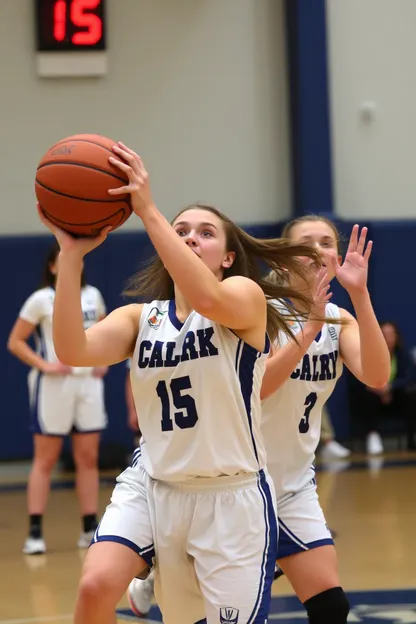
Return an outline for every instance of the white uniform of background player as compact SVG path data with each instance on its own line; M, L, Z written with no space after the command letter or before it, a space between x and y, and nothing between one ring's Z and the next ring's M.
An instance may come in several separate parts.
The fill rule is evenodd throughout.
M266 445L268 470L274 482L277 499L279 530L278 559L309 549L333 543L331 535L326 523L317 495L314 464L315 454L320 438L322 408L334 389L336 383L342 372L342 364L339 355L339 343L340 325L324 324L322 330L289 378L276 392L262 402L262 429ZM326 304L326 317L340 319L339 307L333 304ZM287 338L282 332L279 336L280 347L287 343ZM295 332L301 330L299 325L293 327Z
M28 377L31 418L31 430L36 433L62 436L72 432L85 433L104 430L107 421L104 403L104 391L103 380L92 376L93 368L72 368L71 374L62 376L43 375L38 369L32 368ZM20 318L36 326L36 352L49 363L57 360L53 344L52 331L52 315L55 292L52 287L46 287L35 292L26 300L19 313ZM105 305L101 294L97 288L87 285L82 288L82 306L85 328L90 327L105 315Z
M29 534L24 544L23 553L31 555L46 552L46 545L43 537L42 522L47 503L52 471L60 457L64 435L72 434L72 448L76 471L77 490L81 514L82 530L77 547L87 548L97 525L97 518L99 479L98 471L99 433L106 425L107 420L104 405L103 378L108 367L86 368L71 368L58 361L54 349L52 331L52 317L55 294L54 286L59 268L59 247L53 243L44 262L42 282L43 286L26 300L10 333L7 348L20 360L32 368L29 374L30 426L33 433L34 455L27 490L29 521ZM82 310L84 327L88 328L105 316L105 305L100 292L94 287L85 285L85 278L83 272L81 277L82 293ZM31 336L35 337L36 351L32 349L28 341Z
M132 387L143 437L140 449L135 452L132 466L120 476L110 504L96 532L95 541L113 540L128 545L150 563L157 551L156 593L166 623L194 624L206 616L209 623L264 623L267 619L277 544L277 529L273 496L265 471L265 454L260 431L261 408L259 396L268 348L261 354L237 337L234 333L194 312L182 323L176 316L174 301L155 301L144 305L131 370ZM144 538L149 518L153 531Z

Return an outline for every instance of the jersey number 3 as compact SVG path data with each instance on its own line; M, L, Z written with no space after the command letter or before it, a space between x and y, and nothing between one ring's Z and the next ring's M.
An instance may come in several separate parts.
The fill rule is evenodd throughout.
M181 411L174 411L173 415L175 423L180 429L186 429L194 427L198 421L198 417L194 399L188 394L182 394L183 390L188 390L192 388L189 376L172 379L169 385L169 391L165 381L159 381L156 388L156 392L162 403L162 416L161 425L162 431L172 431L174 427L171 412L171 402L175 408Z
M303 434L308 432L310 427L309 420L310 414L317 401L317 393L310 393L306 398L304 403L305 409L304 414L299 423L299 432Z

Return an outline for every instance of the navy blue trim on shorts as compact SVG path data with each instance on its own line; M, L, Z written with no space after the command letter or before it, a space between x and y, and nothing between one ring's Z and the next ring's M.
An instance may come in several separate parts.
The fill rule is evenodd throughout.
M103 432L106 428L106 426L102 428L89 430L80 430L73 426L73 427L69 433L66 435L79 434L86 434L99 433Z
M278 545L277 560L279 560L289 556L327 545L333 545L334 543L332 538L326 538L306 543L296 536L283 521L279 519L279 534Z
M103 535L99 536L95 535L92 543L97 543L106 541L111 542L118 543L127 547L131 549L143 559L149 567L153 567L153 560L155 557L155 552L154 545L152 544L143 548L141 548L136 544L130 540L116 535Z
M268 481L263 470L258 473L258 486L264 503L265 537L265 544L260 573L261 574L258 592L253 610L246 624L264 624L267 620L270 606L271 594L271 589L274 578L275 564L277 553L277 546L278 532L275 511Z

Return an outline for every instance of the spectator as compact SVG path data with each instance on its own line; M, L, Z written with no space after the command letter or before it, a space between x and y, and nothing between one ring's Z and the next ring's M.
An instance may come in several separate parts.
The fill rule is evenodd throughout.
M414 435L416 412L416 396L414 388L414 365L409 351L404 347L400 333L396 323L387 320L380 325L391 355L391 373L389 383L383 388L379 389L371 388L351 379L351 402L354 415L365 428L367 454L376 455L382 453L384 449L380 428L380 424L383 418L388 417L401 418L405 421L407 438L407 450L416 450Z

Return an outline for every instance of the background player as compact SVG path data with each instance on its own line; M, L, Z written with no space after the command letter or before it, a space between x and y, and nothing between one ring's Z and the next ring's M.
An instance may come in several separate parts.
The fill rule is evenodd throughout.
M86 332L81 324L79 279L84 255L106 238L106 231L96 239L74 239L42 219L57 236L61 247L60 266L54 312L54 338L60 358L68 364L88 366L111 364L133 356L132 377L136 405L140 405L140 425L144 440L134 468L128 469L121 477L86 558L78 596L75 619L78 624L114 622L114 608L132 578L142 572L154 552L151 541L153 532L160 577L161 602L165 624L192 624L205 616L200 610L200 588L204 597L208 624L237 618L240 623L264 624L267 618L277 536L275 511L264 467L263 443L260 433L260 387L268 351L266 324L273 338L279 328L289 330L287 320L275 309L266 305L265 293L276 296L295 295L290 289L277 287L260 280L256 260L266 261L276 271L284 265L302 274L297 256L319 257L307 246L290 246L282 241L259 241L248 236L214 209L195 207L182 211L171 227L154 205L144 167L136 154L121 144L113 149L125 161L109 160L128 174L130 184L111 194L130 193L134 212L140 216L159 256L138 282L139 292L150 304L123 306Z
M313 463L320 436L322 407L332 392L345 364L357 378L372 387L383 387L389 378L390 370L389 353L382 333L374 313L367 288L368 262L372 246L371 240L366 246L367 229L354 226L344 262L340 265L339 236L334 223L322 217L306 216L289 223L282 234L297 243L310 243L320 253L324 270L308 259L304 261L309 271L309 288L312 293L316 283L314 314L334 318L334 324L323 324L313 319L295 324L299 345L280 333L275 352L268 360L262 388L263 404L262 428L266 443L268 468L275 484L278 508L279 530L278 562L306 609L311 624L343 624L347 622L348 602L340 585L336 555L331 535L318 500ZM356 320L350 313L327 301L329 297L319 286L323 279L331 280L334 276L347 291L355 308ZM288 282L295 289L301 287L297 277L288 273ZM346 322L340 326L339 319Z
M102 378L107 372L107 366L73 368L63 364L56 358L52 334L52 315L55 296L55 284L59 268L59 247L55 241L49 252L44 265L41 287L28 298L21 309L8 340L8 350L31 368L28 378L31 420L30 427L33 433L34 449L33 463L28 482L27 499L29 518L29 533L22 552L29 555L43 553L47 550L42 529L42 520L46 507L50 488L51 474L60 456L65 435L72 434L72 443L76 474L76 483L82 522L82 530L77 547L88 548L97 525L98 492L99 486L98 459L100 433L106 426L107 421L104 403L104 391ZM105 305L101 294L98 289L85 283L85 277L83 271L80 277L83 324L86 329L105 317ZM32 349L28 342L33 333L36 341L36 350Z

